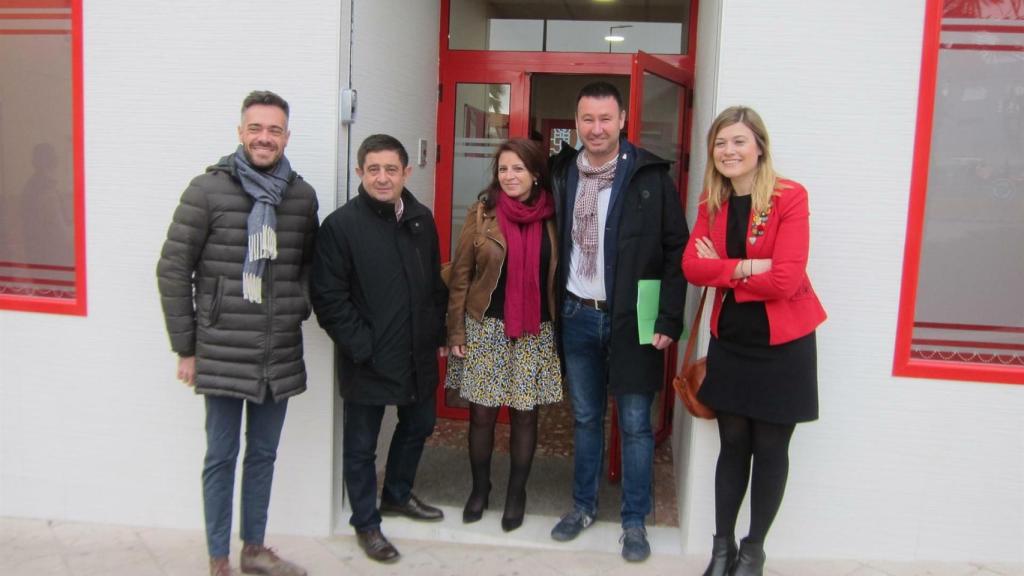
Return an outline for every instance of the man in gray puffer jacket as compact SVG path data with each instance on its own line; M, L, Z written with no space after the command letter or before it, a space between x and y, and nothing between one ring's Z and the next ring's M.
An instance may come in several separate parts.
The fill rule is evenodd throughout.
M240 563L243 572L287 576L301 576L307 573L263 545L275 458L289 398L306 389L301 324L310 314L307 280L318 226L316 197L313 188L292 170L284 152L288 139L288 102L272 92L256 91L244 99L239 133L240 147L190 182L175 212L157 269L159 290L172 350L179 355L177 377L205 397L207 446L202 476L207 539L211 576L232 575L229 559L233 490L243 404L247 414L240 536L244 543Z

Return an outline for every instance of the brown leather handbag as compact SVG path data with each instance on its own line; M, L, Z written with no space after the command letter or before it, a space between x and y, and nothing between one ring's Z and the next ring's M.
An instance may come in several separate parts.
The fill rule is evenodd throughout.
M712 419L716 417L714 410L699 401L697 396L706 374L706 356L691 362L696 342L696 336L709 288L705 287L702 292L699 305L692 324L683 358L682 366L679 372L673 379L673 387L690 414L697 418Z

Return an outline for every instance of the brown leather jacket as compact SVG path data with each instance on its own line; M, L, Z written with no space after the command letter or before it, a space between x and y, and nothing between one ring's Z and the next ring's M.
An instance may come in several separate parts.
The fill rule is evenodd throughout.
M492 294L497 285L506 254L506 242L497 220L495 209L486 210L478 201L469 208L466 221L460 235L448 278L449 290L447 325L448 336L447 341L448 346L465 345L465 317L466 313L481 322L485 312L489 306ZM545 223L552 250L548 274L548 307L552 318L557 318L554 286L557 262L557 238L554 220L549 218Z

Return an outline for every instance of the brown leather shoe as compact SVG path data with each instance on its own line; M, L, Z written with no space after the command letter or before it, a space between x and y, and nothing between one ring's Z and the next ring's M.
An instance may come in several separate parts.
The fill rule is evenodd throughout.
M382 501L379 510L380 514L384 516L391 516L400 515L414 520L423 521L438 521L443 520L443 512L439 509L423 502L417 498L414 494L410 493L408 501L404 504L399 504Z
M210 576L235 576L235 572L231 568L228 557L219 557L217 558L210 558L209 564L210 568Z
M293 563L279 557L273 549L257 544L245 544L241 553L240 563L241 571L246 574L258 574L268 576L307 576L306 570Z
M397 561L400 555L398 551L384 536L379 528L374 528L364 532L357 532L357 539L359 545L370 559L383 563L389 563Z

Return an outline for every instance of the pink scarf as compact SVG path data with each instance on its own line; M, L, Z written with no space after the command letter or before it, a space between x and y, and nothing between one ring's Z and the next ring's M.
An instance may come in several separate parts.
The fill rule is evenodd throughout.
M513 339L520 337L524 333L537 335L540 331L540 287L539 272L544 221L554 214L553 200L549 191L542 190L535 202L529 205L509 197L503 193L498 194L497 211L499 227L506 240L506 283L504 309L504 323L506 336Z

